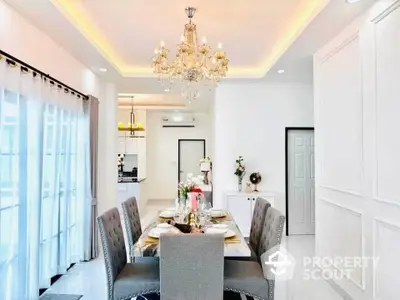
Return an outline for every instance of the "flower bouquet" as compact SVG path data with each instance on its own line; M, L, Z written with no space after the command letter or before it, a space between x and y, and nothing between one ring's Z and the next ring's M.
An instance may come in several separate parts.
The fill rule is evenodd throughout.
M190 208L196 210L198 206L198 201L203 192L202 191L194 182L190 181L185 181L187 182L180 182L178 186L179 195L181 199L183 199Z
M244 157L240 156L236 159L236 168L234 173L238 178L238 191L240 192L242 189L242 182L244 175L245 177L246 172L246 168L244 164L243 163L243 158Z
M182 198L187 199L188 197L188 193L192 192L192 190L197 188L197 185L193 182L189 180L185 182L180 182L178 186L179 196Z

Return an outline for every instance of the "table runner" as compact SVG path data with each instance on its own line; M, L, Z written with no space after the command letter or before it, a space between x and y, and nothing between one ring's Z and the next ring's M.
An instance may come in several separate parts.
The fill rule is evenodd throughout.
M225 239L225 244L224 257L248 257L251 255L251 251L248 245L238 227L234 221L231 215L228 213L227 217L221 218L217 218L213 219L214 223L226 224L229 229L233 230L236 234L234 238ZM148 236L149 231L160 223L167 221L169 219L161 218L157 215L154 221L144 230L137 243L132 247L131 252L134 257L138 257L159 256L159 240Z

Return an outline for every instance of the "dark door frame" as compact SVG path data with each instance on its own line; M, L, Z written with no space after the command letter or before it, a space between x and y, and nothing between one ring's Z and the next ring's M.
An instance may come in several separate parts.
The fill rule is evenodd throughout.
M289 131L302 130L314 131L314 127L285 127L285 193L286 213L286 236L290 235L289 234L289 208L288 179L288 135Z
M181 149L181 142L190 141L199 142L203 142L203 156L205 159L206 155L206 140L204 139L178 139L178 184L181 180L180 175L180 167L181 163L180 159Z

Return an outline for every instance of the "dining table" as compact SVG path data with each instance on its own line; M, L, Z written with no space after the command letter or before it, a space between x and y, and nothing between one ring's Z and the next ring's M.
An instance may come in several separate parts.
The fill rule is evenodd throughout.
M211 218L206 227L210 228L217 224L225 224L233 237L225 238L224 247L224 257L251 257L251 250L243 235L229 212L225 212L224 217ZM160 256L159 239L149 236L149 233L161 223L165 223L173 219L164 218L160 217L160 211L149 225L142 233L137 242L132 246L131 253L132 257L156 257ZM184 233L187 234L211 234L213 233L204 233L198 232L196 233ZM179 232L179 234L185 234L180 232Z

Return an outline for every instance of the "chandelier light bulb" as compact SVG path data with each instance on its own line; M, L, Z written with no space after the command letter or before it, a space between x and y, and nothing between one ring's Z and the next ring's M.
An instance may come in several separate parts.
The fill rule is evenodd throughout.
M164 40L161 40L160 45L161 47L165 47L165 43Z
M207 43L207 40L205 36L203 36L202 39L202 43L205 44Z
M223 46L221 42L220 41L217 45L218 50L222 50Z
M154 51L154 55L155 53L157 56L158 52L158 50L157 47Z
M182 43L186 40L185 39L184 35L181 35L180 39Z

